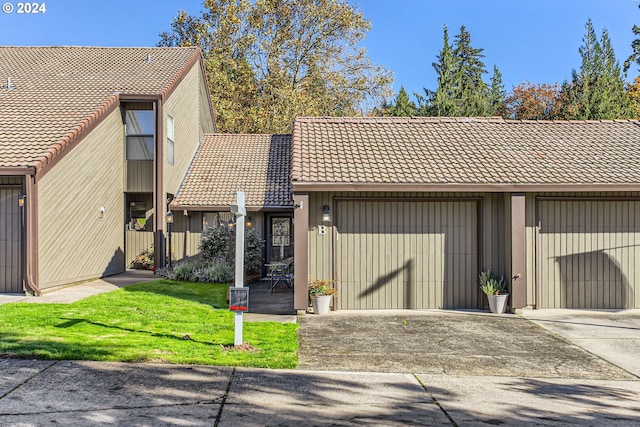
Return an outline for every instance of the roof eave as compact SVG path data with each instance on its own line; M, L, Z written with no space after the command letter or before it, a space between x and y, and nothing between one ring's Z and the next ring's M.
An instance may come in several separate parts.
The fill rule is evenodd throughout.
M605 191L640 191L640 183L602 184L580 183L543 183L533 184L501 183L479 184L458 183L444 184L420 183L347 183L325 182L293 182L293 192L347 191L353 192L439 192L524 192Z
M175 210L181 210L199 212L221 212L230 211L231 204L227 205L194 205L180 204L178 203L174 204L172 203L170 207ZM287 206L246 206L247 212L270 211L293 210L292 204Z
M0 176L18 176L35 175L36 171L36 168L32 166L26 166L22 167L0 167Z

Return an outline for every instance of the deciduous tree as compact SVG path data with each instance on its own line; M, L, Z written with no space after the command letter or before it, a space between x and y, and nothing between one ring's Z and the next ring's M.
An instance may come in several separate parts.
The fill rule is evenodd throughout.
M296 115L356 115L366 100L387 98L391 93L391 74L381 66L371 64L365 50L357 46L371 27L362 12L344 0L205 0L202 15L190 16L182 12L173 20L171 32L161 34L160 46L200 46L207 62L212 97L215 104L219 130L225 132L248 132L289 133Z
M560 118L561 98L561 90L559 84L552 85L546 84L535 84L528 82L525 82L513 87L511 94L505 100L505 112L507 117L515 119L530 120L552 120Z

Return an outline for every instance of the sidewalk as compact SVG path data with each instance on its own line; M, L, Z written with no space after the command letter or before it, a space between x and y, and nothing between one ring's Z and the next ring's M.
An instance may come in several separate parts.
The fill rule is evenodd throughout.
M290 371L219 367L62 361L0 360L0 426L39 426L52 424L70 426L304 426L353 426L512 425L591 425L624 426L640 424L640 381L626 381L517 378L357 372Z
M20 294L0 294L0 304L17 302L36 303L71 303L95 295L116 290L122 287L137 283L152 281L158 279L151 271L145 270L128 270L123 273L112 276L62 288L56 290L51 292L45 292L40 296L36 296Z

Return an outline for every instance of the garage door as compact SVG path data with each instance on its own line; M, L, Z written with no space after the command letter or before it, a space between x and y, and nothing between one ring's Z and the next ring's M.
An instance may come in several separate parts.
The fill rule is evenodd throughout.
M539 294L538 307L543 308L566 308L609 309L640 308L640 295L636 295L636 289L640 280L640 201L589 200L585 201L551 200L539 200L540 231L538 256Z
M19 187L6 187L0 186L0 292L5 293L13 293L22 292L22 232L20 210L21 209L18 205L18 200L21 191Z
M339 284L338 309L387 309L478 308L479 302L478 281L478 225L476 201L373 201L346 200L337 202L338 256L337 264Z

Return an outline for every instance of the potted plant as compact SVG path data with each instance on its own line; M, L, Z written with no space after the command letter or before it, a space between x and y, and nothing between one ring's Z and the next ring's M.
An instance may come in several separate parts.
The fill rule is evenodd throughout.
M315 314L328 314L331 300L333 296L337 294L338 292L333 285L338 280L320 280L312 278L308 285L309 291L309 295L312 300L313 309Z
M142 250L139 254L135 256L135 259L131 263L131 268L136 269L153 269L154 261L154 248L152 245L150 248Z
M487 295L490 311L493 313L505 313L509 295L506 291L506 285L503 276L499 278L492 273L491 270L485 270L480 275L480 286L483 292Z

